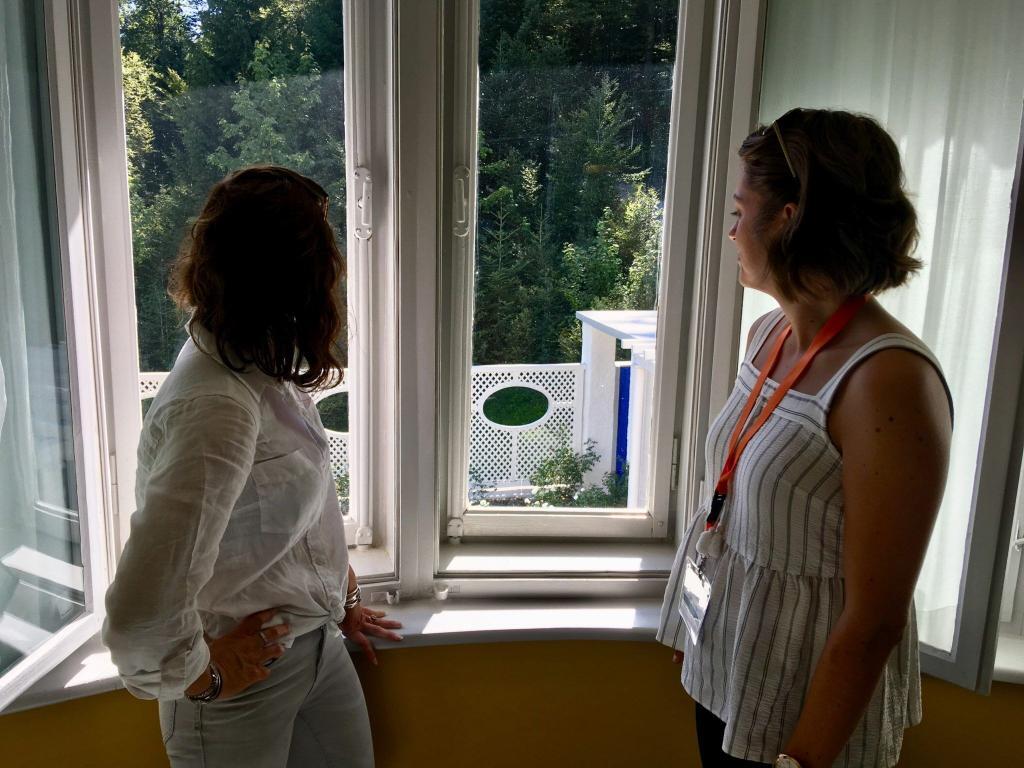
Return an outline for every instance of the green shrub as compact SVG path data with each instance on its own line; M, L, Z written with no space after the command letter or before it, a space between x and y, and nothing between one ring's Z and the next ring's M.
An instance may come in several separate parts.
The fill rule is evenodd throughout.
M529 480L536 488L534 496L536 503L554 506L575 506L576 498L583 487L585 474L598 462L600 456L595 449L596 441L588 440L584 446L584 451L577 453L565 444L559 447L552 456L542 462Z

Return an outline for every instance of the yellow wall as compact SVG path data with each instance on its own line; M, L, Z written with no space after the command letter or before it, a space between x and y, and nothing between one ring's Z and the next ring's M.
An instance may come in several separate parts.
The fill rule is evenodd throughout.
M697 766L692 724L693 706L680 687L667 650L653 643L564 641L396 649L381 652L381 667L359 666L374 725L378 768L495 768L528 766L532 768ZM165 766L154 703L134 700L126 692L117 692L0 717L0 764L6 768L104 768ZM901 767L938 768L968 765L1001 768L1022 765L1019 737L1024 726L1024 686L996 684L991 697L980 697L934 679L925 679L925 722L908 733Z

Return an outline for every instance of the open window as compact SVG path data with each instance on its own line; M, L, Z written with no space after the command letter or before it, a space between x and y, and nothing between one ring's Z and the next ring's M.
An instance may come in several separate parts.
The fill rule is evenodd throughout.
M78 172L85 141L74 105L83 106L72 80L71 39L82 31L67 6L17 1L0 5L0 275L0 682L0 709L97 631L103 614L102 600L107 581L107 529L114 507L112 446L104 425L105 391L99 359L101 317L97 311L98 290L88 223L92 208Z
M166 293L170 268L211 186L232 170L255 164L281 164L316 179L330 194L328 218L347 257L348 329L348 367L339 386L312 394L329 437L331 462L349 545L383 554L392 538L394 503L369 503L387 496L388 473L370 469L384 457L376 446L395 431L387 426L388 357L390 297L387 261L394 251L387 248L391 156L385 127L388 117L389 3L303 1L269 5L257 14L245 4L220 2L202 4L137 2L123 6L121 18L122 66L126 121L140 368L139 393L144 409L167 375L186 336L185 318ZM356 555L366 578L393 576L393 557Z
M680 4L674 0L622 5L616 14L603 13L599 7L482 1L446 3L444 66L451 97L444 99L445 195L452 205L443 219L442 344L442 419L448 423L444 459L444 537L452 541L485 537L663 539L667 533L667 481L672 465L653 462L659 414L654 396L661 371L656 359L659 333L671 347L678 329L664 325L661 277L664 270L663 233L671 140L678 135L672 119Z
M1007 541L1016 500L1021 450L1020 384L1022 344L1018 303L1010 298L1022 290L1019 194L1024 58L1012 41L1024 32L1024 12L1015 6L995 2L942 6L927 3L827 6L794 0L771 0L766 3L757 121L768 124L792 107L829 107L873 114L890 133L900 149L921 232L918 252L926 268L904 288L884 293L879 300L930 346L941 362L953 394L956 416L946 494L915 596L924 670L970 688L987 689L991 679ZM774 305L765 295L749 291L742 297L742 318L733 343L737 349L752 321Z

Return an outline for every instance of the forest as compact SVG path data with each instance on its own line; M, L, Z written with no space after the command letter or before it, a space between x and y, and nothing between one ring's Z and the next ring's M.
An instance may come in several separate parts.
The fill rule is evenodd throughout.
M573 313L582 309L652 309L655 304L678 1L674 0L480 0L479 188L473 364L578 362L581 330ZM316 179L331 195L330 218L342 247L345 209L342 3L338 0L124 0L120 3L125 105L141 363L142 371L168 371L184 338L181 315L166 296L168 270L211 185L231 170L253 163L284 164Z

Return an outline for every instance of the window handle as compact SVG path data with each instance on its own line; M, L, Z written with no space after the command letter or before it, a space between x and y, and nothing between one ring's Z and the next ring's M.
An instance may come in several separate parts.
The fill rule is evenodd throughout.
M354 186L357 194L355 202L356 218L354 233L357 239L368 240L373 234L372 199L372 178L369 170L364 167L357 167L354 172Z
M470 204L469 195L470 183L470 171L466 166L461 165L455 168L453 189L455 208L453 226L454 234L458 237L465 237L469 234Z

